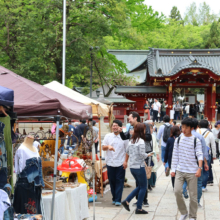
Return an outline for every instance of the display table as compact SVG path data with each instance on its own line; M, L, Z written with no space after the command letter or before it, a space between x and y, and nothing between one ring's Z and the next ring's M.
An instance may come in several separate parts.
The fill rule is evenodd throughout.
M75 188L67 188L66 191L68 201L70 210L71 220L82 220L86 218L89 218L88 203L87 191L87 187L86 184L81 184L79 187Z
M55 195L54 212L53 219L56 220L71 220L70 212L69 210L69 206L68 202L66 198L66 191L60 192L57 191ZM50 220L51 218L51 210L52 198L52 194L44 196L42 196L42 197L44 209L45 220Z
M55 195L54 216L54 220L82 220L89 217L88 204L87 192L87 188L86 184L82 184L78 187L74 188L66 188L66 190L62 192L57 192ZM51 195L43 196L42 197L44 208L45 216L45 220L50 220L51 213L52 193Z

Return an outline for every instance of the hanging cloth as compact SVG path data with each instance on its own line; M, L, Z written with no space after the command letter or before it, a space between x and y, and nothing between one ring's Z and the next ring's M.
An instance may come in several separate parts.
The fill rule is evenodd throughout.
M11 126L10 117L8 116L4 117L0 117L0 122L4 123L5 127L4 128L4 135L6 148L7 154L7 162L8 168L10 165L10 173L7 174L12 176L10 180L10 183L12 187L12 193L13 191L13 156L12 147L11 130Z

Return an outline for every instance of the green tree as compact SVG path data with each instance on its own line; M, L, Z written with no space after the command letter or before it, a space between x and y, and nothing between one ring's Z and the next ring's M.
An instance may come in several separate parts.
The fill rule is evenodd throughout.
M198 20L198 16L199 16L197 12L197 6L195 2L193 2L187 9L185 14L184 21L185 24L190 24L196 26L198 26L199 25Z
M182 21L182 18L180 12L176 6L172 6L174 7L172 9L169 17L172 19L176 20L177 21Z
M138 33L139 32L147 32L156 28L159 28L163 22L165 17L163 14L159 15L159 13L154 11L151 6L148 6L144 4L144 0L124 0L126 7L127 17L130 19L132 27L135 27Z
M219 48L220 46L220 18L218 21L214 21L211 26L210 29L208 36L206 34L204 37L204 41L206 41L205 47L208 48Z
M201 5L200 3L199 12L199 22L198 20L199 25L206 25L211 23L216 20L217 20L218 15L217 17L217 15L212 13L211 10L210 6L205 2L204 1Z
M151 32L146 35L147 41L146 48L151 47L158 48L179 49L200 49L205 48L205 43L203 37L203 33L209 31L210 27L209 25L203 26L184 25L179 24L179 22L174 20L170 20L168 24L163 24L165 25L161 28L157 30Z
M198 8L195 2L194 2L187 8L184 20L185 24L190 24L195 26L202 25L206 25L210 24L214 21L217 20L218 16L215 14L211 12L211 7L205 2L201 3Z

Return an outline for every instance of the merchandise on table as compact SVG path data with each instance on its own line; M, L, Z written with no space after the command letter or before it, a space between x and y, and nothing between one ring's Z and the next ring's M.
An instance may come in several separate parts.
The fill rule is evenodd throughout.
M42 218L43 220L42 215L28 214L16 214L14 220L42 220Z

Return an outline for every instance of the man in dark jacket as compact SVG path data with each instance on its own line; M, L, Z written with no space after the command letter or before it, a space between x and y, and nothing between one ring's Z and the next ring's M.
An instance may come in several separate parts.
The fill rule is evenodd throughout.
M86 133L89 128L87 124L86 125L86 120L84 119L82 120L80 120L80 124L77 126L76 131L76 135L79 141L80 144L82 140L82 139L86 134Z

